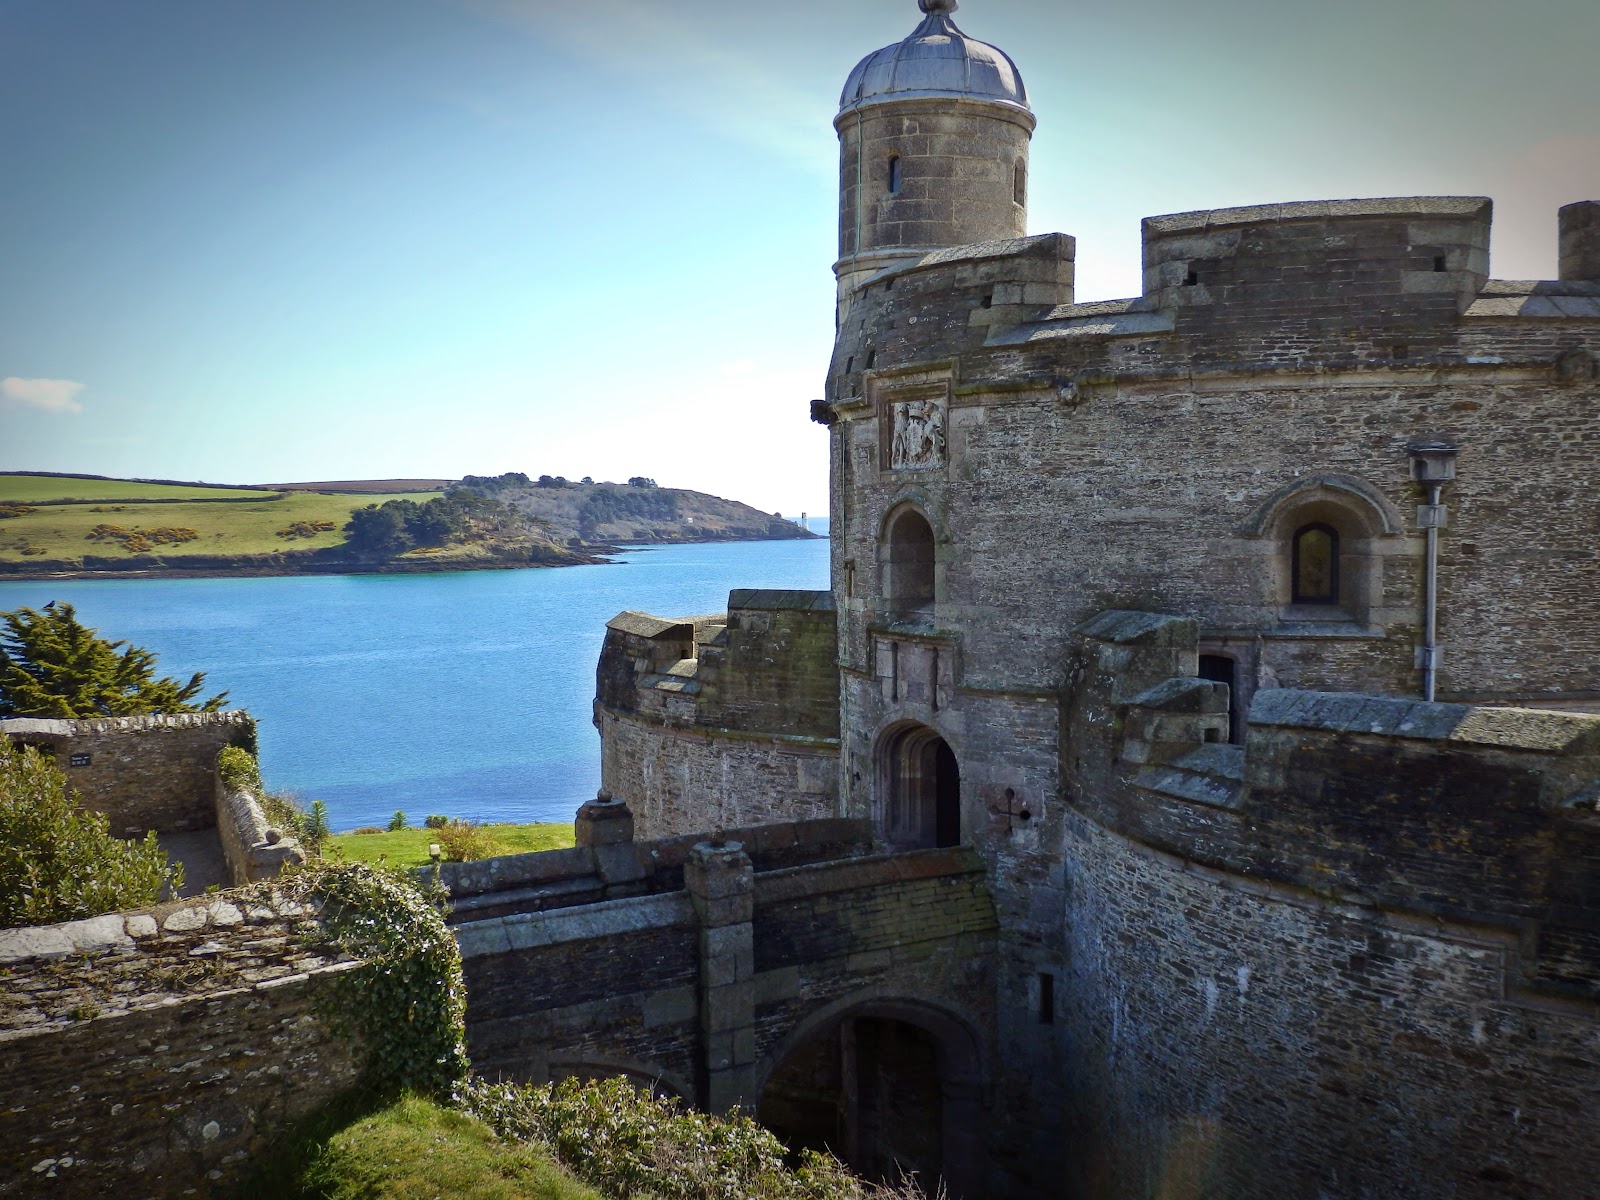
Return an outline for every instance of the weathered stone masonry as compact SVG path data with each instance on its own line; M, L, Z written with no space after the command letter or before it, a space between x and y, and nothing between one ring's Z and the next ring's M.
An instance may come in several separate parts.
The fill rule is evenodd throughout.
M124 836L199 830L217 826L215 771L218 752L227 745L239 745L255 751L255 722L246 712L225 712L71 720L13 718L0 722L0 735L49 751L87 807L107 814L113 835Z
M0 1184L0 1195L24 1197L191 1196L222 1195L283 1125L349 1085L356 1077L358 1048L332 1035L318 999L331 976L353 965L305 949L301 937L310 913L258 889L61 925L0 932Z
M836 813L838 788L838 686L833 599L830 593L737 590L730 594L727 614L671 620L630 612L611 620L598 668L595 720L601 734L603 787L629 804L644 838L775 821L831 817Z

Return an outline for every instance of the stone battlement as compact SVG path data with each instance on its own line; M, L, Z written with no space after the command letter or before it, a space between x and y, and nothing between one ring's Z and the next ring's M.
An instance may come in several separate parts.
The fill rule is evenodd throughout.
M1600 343L1600 221L1594 201L1566 207L1560 213L1561 279L1523 283L1488 278L1492 203L1481 197L1420 197L1290 203L1191 212L1146 218L1142 224L1144 287L1141 297L1079 305L1074 298L1075 239L1057 233L942 249L866 276L844 299L827 400L836 405L869 395L873 377L953 355L1026 347L1054 352L1078 371L1120 374L1172 368L1266 372L1276 368L1411 369L1423 363L1454 367L1538 364L1550 371L1557 355L1577 349L1590 355L1582 370L1591 380ZM1554 346L1526 323L1562 323L1565 340ZM1160 343L1118 348L1119 339L1155 336ZM1011 369L998 358L992 366L1002 376Z
M1196 655L1198 628L1192 620L1142 613L1109 613L1080 628L1081 651L1069 716L1075 760L1063 771L1071 803L1103 825L1151 849L1267 886L1297 889L1339 904L1503 931L1508 945L1520 947L1506 963L1509 988L1588 1004L1600 1019L1600 873L1600 716L1274 688L1255 693L1243 746L1227 745L1227 687L1187 676Z
M780 820L834 815L837 792L838 690L836 605L831 592L740 589L731 592L725 614L669 619L628 611L610 621L597 669L595 720L602 738L602 785L630 805L647 837Z

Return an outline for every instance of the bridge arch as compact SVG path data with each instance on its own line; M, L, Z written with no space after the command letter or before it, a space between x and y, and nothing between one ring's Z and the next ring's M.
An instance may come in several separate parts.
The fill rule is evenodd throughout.
M980 1195L984 1189L983 1105L984 1059L980 1036L955 1009L939 1001L866 990L820 1008L799 1023L758 1066L757 1115L762 1122L795 1147L827 1149L868 1177L894 1182L913 1172L928 1195L935 1195L941 1185L953 1200Z

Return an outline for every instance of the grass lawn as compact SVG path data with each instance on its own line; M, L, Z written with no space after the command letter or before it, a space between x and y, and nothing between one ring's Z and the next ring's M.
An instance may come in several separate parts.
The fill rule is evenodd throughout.
M274 1173L262 1171L243 1188L246 1196L271 1196L275 1200L377 1200L583 1200L600 1200L599 1194L577 1181L536 1147L498 1140L484 1123L420 1098L405 1097L366 1116L335 1127L296 1146Z
M92 502L186 498L201 499L224 497L256 497L267 499L276 494L270 491L255 491L183 485L153 484L116 480L81 479L36 475L0 475L0 503L11 502L35 503L42 501L75 499Z
M427 866L431 861L428 852L429 844L437 840L437 832L418 827L395 832L337 834L324 843L325 852L339 851L346 860L375 862L383 857L391 867ZM573 825L553 823L549 824L492 824L481 827L489 834L496 853L506 855L572 847L575 843Z
M171 563L192 555L255 555L338 546L346 540L342 528L355 508L399 498L426 500L430 494L329 495L297 492L276 499L269 493L213 491L208 494L233 500L145 504L134 502L123 504L91 503L45 506L15 518L0 519L0 563L51 560L77 562L85 553L99 557L133 557L118 540L88 540L89 533L101 523L133 528L187 527L200 534L196 540L158 545L150 552ZM297 522L330 521L336 528L308 537L280 538L275 533ZM0 502L7 498L6 485L21 477L0 477ZM23 547L43 547L44 554L23 555ZM238 497L263 496L240 503Z

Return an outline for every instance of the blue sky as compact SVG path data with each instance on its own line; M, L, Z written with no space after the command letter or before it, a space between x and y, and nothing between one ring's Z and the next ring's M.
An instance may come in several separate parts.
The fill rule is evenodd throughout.
M805 405L819 392L830 346L836 143L830 122L844 77L859 57L908 33L919 17L913 0L657 0L0 0L0 467L247 482L525 471L613 479L641 473L789 513L826 509L826 440ZM1494 274L1525 279L1554 274L1556 206L1600 196L1600 5L1591 0L1349 0L1339 5L1291 0L1150 0L1120 7L1050 0L966 0L956 20L1017 59L1041 122L1033 146L1031 232L1063 230L1079 237L1079 299L1136 294L1142 215L1277 200L1434 193L1488 194L1497 201Z

